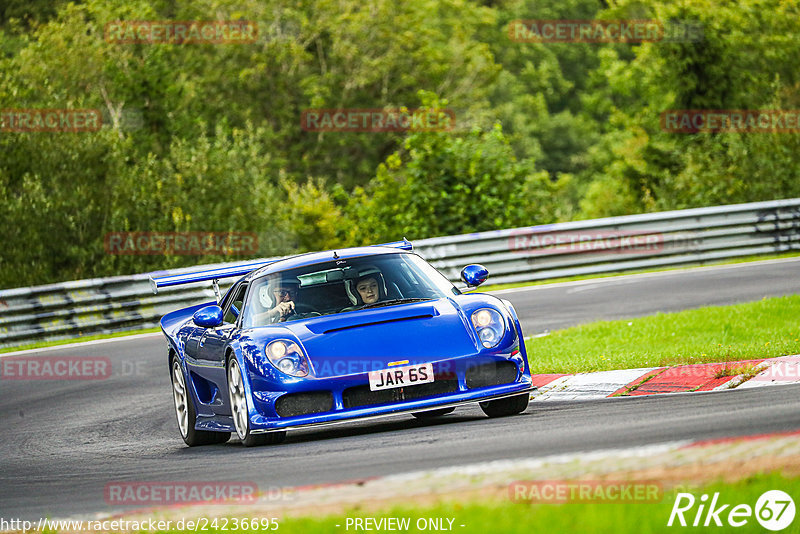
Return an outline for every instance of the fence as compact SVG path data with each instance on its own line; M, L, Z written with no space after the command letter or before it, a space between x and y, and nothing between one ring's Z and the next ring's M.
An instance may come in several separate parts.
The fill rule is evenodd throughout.
M771 254L800 249L800 199L783 200L616 217L442 237L413 241L415 250L452 281L457 281L462 267L470 263L481 263L490 270L490 283L515 283L561 277L705 263L745 256ZM156 326L160 317L171 310L214 299L214 294L208 283L161 289L157 296L151 293L148 274L95 279L0 291L0 347L13 346L40 340L55 340ZM210 268L206 266L159 272L158 276Z

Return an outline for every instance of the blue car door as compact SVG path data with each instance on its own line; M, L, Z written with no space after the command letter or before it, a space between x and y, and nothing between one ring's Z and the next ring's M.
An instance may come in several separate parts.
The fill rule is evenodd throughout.
M196 357L192 363L193 371L203 379L207 388L204 392L205 398L200 401L216 407L227 407L221 412L230 414L227 408L229 402L228 398L225 362L226 349L231 336L237 328L237 321L248 285L242 282L232 293L231 297L224 303L223 312L223 324L217 327L205 329L200 335L198 342ZM201 392L198 390L198 397L202 397Z

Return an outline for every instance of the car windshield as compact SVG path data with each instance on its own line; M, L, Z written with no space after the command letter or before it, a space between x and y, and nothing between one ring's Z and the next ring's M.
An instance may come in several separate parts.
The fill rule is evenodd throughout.
M320 316L440 298L449 295L458 294L458 290L442 275L416 254L400 253L340 259L266 275L253 281L244 312L242 327L247 328Z

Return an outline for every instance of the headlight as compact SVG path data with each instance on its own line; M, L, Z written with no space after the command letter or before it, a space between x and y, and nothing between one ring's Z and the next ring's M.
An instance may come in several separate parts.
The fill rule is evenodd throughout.
M300 377L307 376L309 369L308 361L302 350L297 343L289 340L277 340L269 343L265 349L265 353L270 362L280 371L290 376Z
M481 342L485 348L491 348L496 346L502 338L505 330L505 325L504 320L501 314L495 310L490 308L485 308L474 311L471 317L471 320Z

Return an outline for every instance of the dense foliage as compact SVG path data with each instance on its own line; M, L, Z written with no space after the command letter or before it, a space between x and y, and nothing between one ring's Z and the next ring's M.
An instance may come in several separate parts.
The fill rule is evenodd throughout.
M104 125L98 132L0 132L0 223L7 230L0 253L0 288L235 259L230 257L108 255L103 243L108 232L141 231L255 232L259 238L259 257L402 238L412 239L583 218L800 196L800 135L793 133L667 133L660 128L660 113L670 109L800 109L800 10L797 3L778 0L709 1L504 0L486 3L475 0L335 0L87 0L75 3L46 0L7 0L0 12L0 110L39 108L101 109ZM629 43L534 43L511 40L507 25L517 19L648 19L691 22L703 28L702 39ZM105 24L119 20L240 20L256 21L260 37L251 44L121 44L104 40ZM456 126L449 131L315 132L300 128L301 112L311 108L451 108Z

